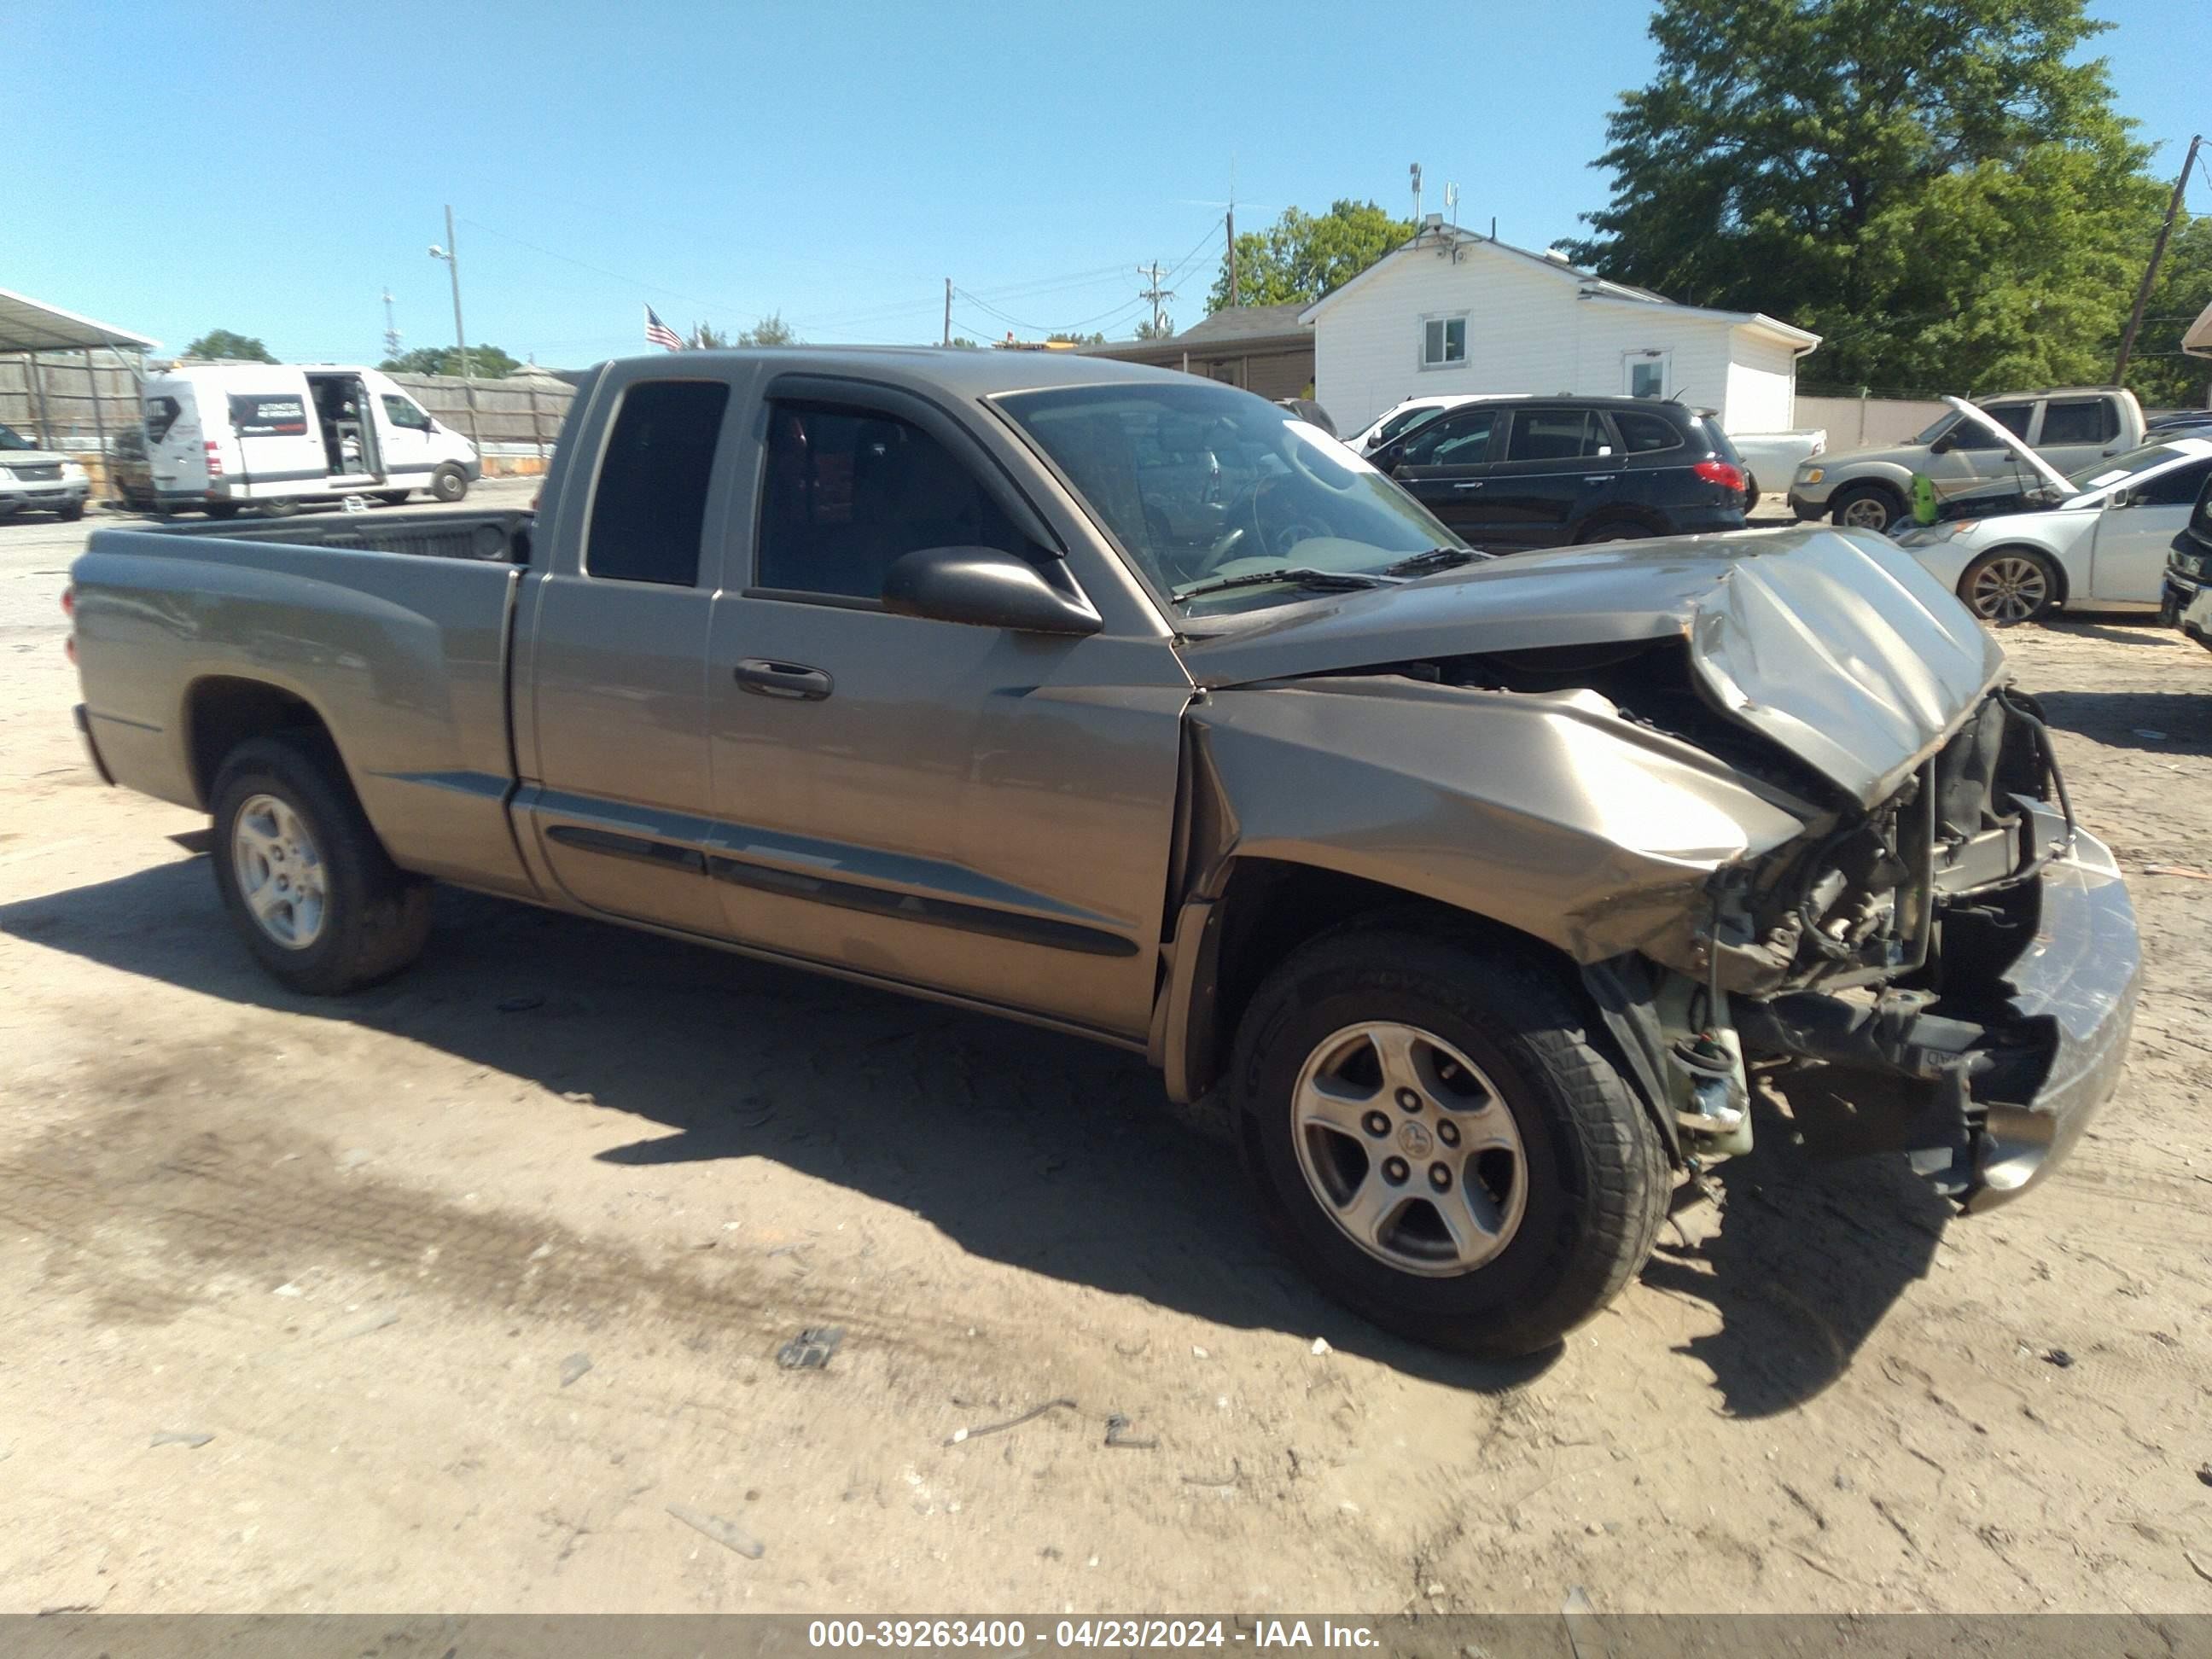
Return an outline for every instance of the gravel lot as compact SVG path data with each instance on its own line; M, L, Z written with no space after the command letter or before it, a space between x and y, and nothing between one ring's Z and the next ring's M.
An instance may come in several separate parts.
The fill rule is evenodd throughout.
M446 892L426 959L392 984L337 1004L291 998L252 969L221 917L192 814L102 788L79 758L58 599L86 526L25 521L0 538L0 1610L1553 1610L1578 1584L1599 1609L2212 1610L2212 656L2140 620L2085 619L2013 636L2019 672L2057 722L2077 806L2129 868L2149 950L2148 987L2124 1091L2063 1173L2023 1203L1957 1222L1894 1161L1811 1164L1769 1121L1758 1154L1727 1170L1726 1206L1684 1206L1639 1285L1553 1358L1511 1368L1455 1361L1379 1337L1322 1304L1261 1242L1229 1156L1165 1125L1141 1065L1064 1040L497 902ZM779 1370L778 1346L822 1325L845 1331L826 1370ZM755 1558L686 1527L670 1506L722 1517L760 1545ZM528 482L484 487L471 501L526 501ZM1053 1402L1019 1427L954 1438Z

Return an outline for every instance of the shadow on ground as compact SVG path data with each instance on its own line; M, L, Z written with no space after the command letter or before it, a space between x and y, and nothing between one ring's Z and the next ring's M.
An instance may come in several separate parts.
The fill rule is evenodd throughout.
M1180 1130L1160 1112L1158 1081L1140 1060L1082 1042L578 918L441 888L434 935L422 962L391 983L338 1000L300 998L266 979L233 937L201 859L0 907L0 933L229 1001L392 1033L567 1097L553 1110L621 1114L636 1133L597 1156L633 1168L757 1157L913 1211L975 1255L1235 1326L1293 1332L1455 1387L1499 1392L1540 1376L1558 1352L1504 1365L1448 1356L1381 1334L1326 1302L1266 1242L1232 1152ZM1648 1271L1651 1282L1712 1303L1723 1328L1691 1344L1739 1415L1784 1409L1832 1382L1893 1297L1923 1271L1940 1221L1920 1231L1894 1224L1912 1193L1936 1202L1898 1169L1814 1170L1765 1154L1745 1163L1720 1237L1698 1250L1713 1273L1666 1249Z
M2201 688L2163 692L2113 691L2039 691L2036 697L2051 726L2078 733L2109 747L2173 757L2212 755L2212 672L2207 672Z

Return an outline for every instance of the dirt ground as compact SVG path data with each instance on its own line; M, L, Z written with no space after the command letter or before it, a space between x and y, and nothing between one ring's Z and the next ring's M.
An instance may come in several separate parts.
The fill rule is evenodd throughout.
M1894 1160L1814 1165L1768 1121L1757 1154L1727 1170L1725 1208L1686 1205L1638 1285L1553 1356L1514 1367L1460 1362L1378 1336L1319 1300L1261 1241L1230 1156L1165 1124L1141 1065L1075 1042L497 902L446 891L426 958L389 986L339 1003L292 998L252 969L221 915L192 814L101 787L79 757L58 598L85 527L0 527L0 1610L1554 1610L1577 1585L1599 1610L2212 1610L2212 656L2140 620L2087 619L2010 636L2020 675L2055 720L2077 807L2128 867L2148 950L2148 985L2124 1090L2057 1178L1996 1215L1957 1221ZM844 1329L826 1370L779 1370L775 1351L804 1327ZM759 1545L749 1556L683 1524L670 1506L723 1518ZM1054 1401L1020 1426L956 1437Z

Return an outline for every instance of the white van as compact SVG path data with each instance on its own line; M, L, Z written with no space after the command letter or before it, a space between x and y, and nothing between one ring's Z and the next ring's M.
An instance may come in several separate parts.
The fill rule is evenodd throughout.
M156 510L167 513L196 508L224 519L251 505L267 514L291 511L301 501L366 495L395 504L419 488L444 501L459 501L482 471L481 459L468 440L435 420L393 381L376 370L359 367L210 363L185 364L145 379L143 392L147 453Z

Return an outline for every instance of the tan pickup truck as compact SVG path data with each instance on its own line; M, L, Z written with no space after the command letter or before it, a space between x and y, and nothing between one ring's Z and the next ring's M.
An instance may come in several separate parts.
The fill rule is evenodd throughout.
M1384 1327L1452 1348L1505 1354L1543 1347L1606 1304L1644 1261L1676 1178L1751 1144L1753 1067L1773 1080L1808 1133L1844 1125L1859 1146L1894 1149L1968 1209L2015 1196L2066 1151L2118 1078L2138 980L2135 921L2112 857L2075 819L2033 704L2008 688L2001 648L1916 562L1881 538L1814 529L1577 548L1492 561L1464 547L1408 495L1319 429L1248 393L1159 369L1043 354L789 349L615 362L581 384L538 514L406 518L368 513L184 529L100 529L71 573L83 730L110 780L212 814L215 877L246 949L289 986L335 994L399 969L426 944L426 883L439 879L1054 1027L1150 1056L1173 1100L1236 1139L1263 1216L1320 1285ZM1198 421L1212 433L1225 511L1195 533L1160 507L1182 483L1161 428Z

